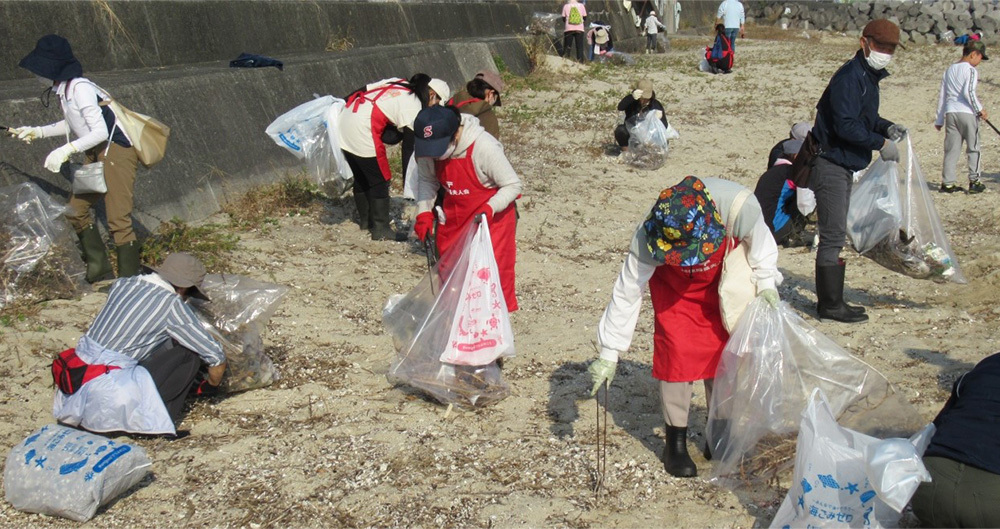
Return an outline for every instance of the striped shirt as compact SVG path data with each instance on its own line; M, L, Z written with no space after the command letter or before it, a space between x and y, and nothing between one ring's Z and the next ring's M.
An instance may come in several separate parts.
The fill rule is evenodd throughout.
M967 62L961 61L950 66L946 71L943 77L939 94L938 111L935 125L943 126L946 113L964 113L978 115L982 110L982 105L976 94L978 75L977 69Z
M196 353L211 367L224 363L225 358L221 345L208 333L191 308L186 304L181 296L168 289L169 284L158 277L133 276L119 279L112 284L107 302L85 335L104 347L141 361L172 338L180 345Z

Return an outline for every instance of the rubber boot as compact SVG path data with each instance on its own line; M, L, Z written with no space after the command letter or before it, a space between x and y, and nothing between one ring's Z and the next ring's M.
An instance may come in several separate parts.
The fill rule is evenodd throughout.
M372 240L386 240L403 241L407 240L407 235L403 233L395 233L390 226L390 219L389 215L390 203L390 198L378 198L369 200L371 223L371 236Z
M356 190L354 194L355 205L359 215L359 219L358 223L361 230L371 230L371 225L370 216L369 199L366 193L360 192Z
M77 234L79 238L83 252L82 256L87 266L86 279L88 283L93 283L109 277L113 271L104 242L96 226L92 224Z
M141 245L136 241L133 241L116 247L117 256L118 278L138 275L140 271L140 255Z
M730 436L729 428L730 424L728 420L724 419L713 419L711 422L711 429L712 435L717 441L718 446L714 446L708 435L708 427L705 434L706 439L703 448L703 455L705 459L711 461L715 453L724 454L726 449L727 442Z
M843 299L843 292L845 276L845 265L842 260L838 265L822 266L816 265L816 271L817 311L818 317L822 320L827 319L845 323L857 323L869 321L867 314L857 311L857 307L852 307L846 304Z
M687 450L687 427L675 427L667 425L666 428L666 445L661 459L665 470L670 474L676 477L693 477L697 475L697 469Z

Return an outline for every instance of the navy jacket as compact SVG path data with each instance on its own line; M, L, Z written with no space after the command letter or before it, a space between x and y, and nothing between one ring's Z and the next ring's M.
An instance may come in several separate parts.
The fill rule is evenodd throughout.
M1000 474L1000 390L1000 352L984 358L970 371L955 382L951 396L934 422L937 429L924 456L945 457L996 474Z
M863 169L871 163L872 151L881 149L886 139L888 128L894 123L879 117L879 81L889 75L885 70L875 71L867 63L861 49L854 57L845 63L832 77L817 106L817 117L812 131L822 148L821 156L838 165L854 171Z

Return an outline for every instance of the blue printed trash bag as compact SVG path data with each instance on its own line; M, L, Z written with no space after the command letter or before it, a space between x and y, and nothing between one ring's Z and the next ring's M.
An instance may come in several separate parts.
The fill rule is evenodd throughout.
M4 471L5 499L20 511L59 516L82 522L91 519L99 507L110 502L140 482L149 472L151 463L141 447L125 444L87 432L51 423L33 433L11 450L7 458Z
M883 528L897 526L901 512L921 482L930 481L930 476L920 459L933 433L932 423L908 440L894 438L882 440L839 426L821 389L815 389L803 414L796 449L795 469L792 484L772 523L770 528L817 527Z

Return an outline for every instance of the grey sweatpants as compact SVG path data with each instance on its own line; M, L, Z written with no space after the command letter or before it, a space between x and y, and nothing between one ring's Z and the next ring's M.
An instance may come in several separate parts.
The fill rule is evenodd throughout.
M688 417L693 388L693 382L671 382L659 381L660 397L663 416L667 426L688 427ZM714 379L704 379L706 395L706 409L710 404Z
M817 204L817 229L819 233L819 242L816 259L816 266L835 266L839 264L839 255L846 242L846 225L853 179L853 172L822 157L817 157L810 173L809 188L814 192Z
M945 117L944 161L942 171L943 184L952 185L957 182L956 168L963 140L967 146L968 168L970 182L980 178L980 160L979 127L978 118L972 114L964 113L948 113Z

